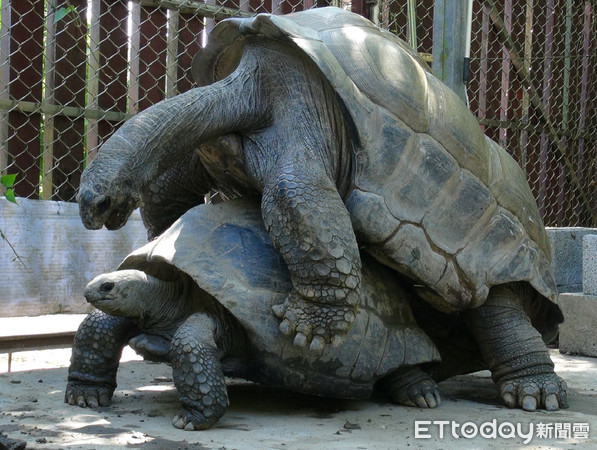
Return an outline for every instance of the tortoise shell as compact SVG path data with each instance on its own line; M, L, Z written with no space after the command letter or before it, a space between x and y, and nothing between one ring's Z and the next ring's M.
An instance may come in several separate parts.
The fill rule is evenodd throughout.
M238 320L246 332L250 346L251 380L311 394L350 398L367 398L377 380L403 366L439 361L439 354L433 343L417 326L406 295L391 270L365 254L364 261L361 304L353 326L340 346L327 348L321 354L293 345L291 339L280 332L278 321L271 306L282 303L292 288L289 271L262 223L259 199L236 199L218 204L200 205L188 211L160 236L126 257L118 269L137 269L164 280L174 280L183 272L194 280L197 287L210 294Z
M335 7L314 9L282 16L262 14L252 18L228 19L219 23L210 35L207 47L194 58L193 72L199 84L205 85L223 78L233 71L238 64L246 36L289 41L312 59L336 91L353 137L353 188L345 200L360 245L379 260L410 278L424 289L423 296L437 309L448 312L476 307L484 302L491 286L518 281L528 282L546 299L557 304L557 290L551 267L550 246L537 206L523 171L506 151L484 135L472 113L450 89L430 73L426 65L407 44L358 15Z

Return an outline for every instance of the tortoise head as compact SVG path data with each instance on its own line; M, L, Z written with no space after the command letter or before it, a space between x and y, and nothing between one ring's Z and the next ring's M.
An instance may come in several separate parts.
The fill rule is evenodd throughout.
M99 229L105 225L108 230L115 230L124 226L132 213L141 203L141 195L137 190L116 181L109 182L96 180L94 168L90 165L82 175L81 184L76 199L79 205L79 211L82 222L87 229Z
M98 309L110 315L133 318L137 318L146 315L146 309L151 307L145 303L148 289L151 282L148 277L144 272L137 270L123 270L102 274L94 278L85 288L84 293L86 300Z

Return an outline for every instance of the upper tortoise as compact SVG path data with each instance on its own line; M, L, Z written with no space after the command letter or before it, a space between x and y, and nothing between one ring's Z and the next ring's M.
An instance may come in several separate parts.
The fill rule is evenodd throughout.
M202 86L162 102L131 118L105 143L84 173L78 198L83 222L87 228L122 227L133 209L141 205L146 223L168 226L160 214L169 197L176 200L185 189L194 192L215 189L227 193L260 193L264 224L288 266L294 290L275 311L282 318L281 331L295 335L294 343L320 349L330 342L336 343L353 323L360 299L361 267L358 245L424 288L423 297L442 312L462 312L485 355L494 355L490 367L507 403L512 406L557 408L562 386L540 336L528 321L523 308L539 304L551 334L562 319L550 263L550 250L539 212L522 170L504 150L483 135L474 116L450 89L433 76L411 48L394 36L361 17L337 8L320 8L284 16L266 15L221 21L210 35L209 44L192 63L195 75ZM162 190L154 203L149 192ZM228 139L233 144L220 145L218 139ZM177 166L176 177L166 177ZM170 182L155 184L165 176ZM512 323L515 333L505 330Z

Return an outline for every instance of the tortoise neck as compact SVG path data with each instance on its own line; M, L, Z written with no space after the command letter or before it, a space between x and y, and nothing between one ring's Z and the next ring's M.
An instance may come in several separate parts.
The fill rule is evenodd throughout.
M256 127L262 120L260 113L263 109L254 93L257 77L255 73L257 66L250 54L242 59L238 69L227 77L211 85L196 88L156 104L131 118L103 145L93 163L103 179L106 173L110 173L112 179L134 190L140 190L189 153L195 151L202 143L219 136Z
M138 326L144 330L149 330L153 333L158 332L174 332L179 324L192 313L192 300L189 295L189 280L184 276L174 281L165 281L147 275L147 282L145 286L145 294L140 296L143 302L140 306L140 312L137 322Z

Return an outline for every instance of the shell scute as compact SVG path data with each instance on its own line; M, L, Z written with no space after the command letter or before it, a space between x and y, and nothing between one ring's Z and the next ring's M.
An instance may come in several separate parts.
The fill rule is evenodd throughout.
M430 113L429 134L441 144L456 160L461 167L468 170L480 179L483 183L488 184L488 177L489 155L485 136L482 132L476 119L452 90L431 75L427 74L429 89L429 105Z
M433 242L443 250L452 255L458 252L476 234L478 229L486 227L497 205L496 201L487 186L467 171L463 170L458 172L458 176L453 178L453 182L446 185L446 189L436 198L436 202L430 213L425 216L423 223L425 229Z

